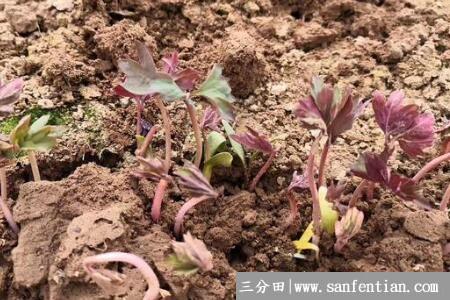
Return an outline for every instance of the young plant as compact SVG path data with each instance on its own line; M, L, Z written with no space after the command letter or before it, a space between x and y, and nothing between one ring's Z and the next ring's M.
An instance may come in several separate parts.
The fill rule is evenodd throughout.
M200 240L195 238L189 232L183 235L184 242L172 241L172 247L175 253L168 257L167 261L172 267L176 274L188 276L196 273L200 270L205 272L213 269L213 256L204 243Z
M205 143L204 159L203 170L203 174L209 182L214 168L219 166L226 167L230 167L232 163L233 157L227 150L227 141L225 137L221 134L215 131L211 131L207 136Z
M161 295L167 296L168 292L160 289L159 280L149 265L141 258L133 254L121 252L110 252L106 253L85 258L83 261L83 268L92 279L103 289L105 293L109 294L116 289L118 285L123 285L126 276L117 272L102 268L95 268L95 265L100 264L104 264L112 262L121 262L130 264L136 267L143 276L147 283L148 287L143 299L144 300L155 300L159 299Z
M353 97L351 88L346 88L343 92L336 87L335 88L325 85L322 79L316 76L312 80L312 87L310 96L304 99L299 101L295 109L294 113L299 119L303 126L309 129L320 129L326 136L326 141L322 153L319 166L319 171L318 186L324 185L325 175L325 167L329 151L331 145L335 143L336 139L346 131L352 128L354 122L363 112L368 103L363 103L360 99Z
M286 226L290 226L294 224L295 220L299 217L298 210L298 202L293 192L299 190L308 189L309 185L308 184L307 174L299 175L296 170L293 174L292 179L289 186L288 186L286 195L289 201L290 213L288 218L286 222Z
M14 220L11 212L7 205L8 196L7 191L7 184L6 167L10 162L10 156L11 158L14 146L7 142L7 137L0 135L0 183L1 187L0 204L1 209L6 220L13 231L17 235L19 232L19 228ZM19 97L24 85L23 80L19 78L7 83L3 84L0 78L0 115L7 115L13 111L13 104L20 99Z
M239 134L235 134L230 137L242 145L247 149L259 151L269 155L268 159L265 163L261 168L255 177L250 185L249 190L253 191L261 178L267 171L272 163L277 153L277 151L267 139L264 135L259 134L258 132L247 126L247 132Z
M209 182L202 173L195 165L188 161L185 161L185 166L177 169L175 173L178 177L178 181L179 185L183 188L189 193L192 198L185 203L180 209L176 215L174 229L175 235L179 237L181 234L184 216L186 213L196 205L204 201L217 199L219 195L210 184Z
M337 253L342 252L342 250L349 240L358 233L362 225L364 218L364 214L355 207L352 207L347 210L346 214L342 217L340 221L336 222L335 227L336 243L335 241L334 249Z
M155 99L156 104L161 111L165 133L166 152L165 159L165 168L167 175L169 171L171 160L171 144L170 121L168 113L162 99L168 102L183 99L191 119L197 146L197 150L195 162L199 167L202 156L203 146L201 133L193 103L191 99L196 96L206 98L212 105L216 107L223 117L229 117L231 110L231 104L234 100L231 94L231 90L227 82L221 75L222 71L220 67L215 66L208 77L198 89L193 91L195 83L199 77L197 71L190 69L178 70L178 58L177 54L164 58L163 61L165 65L163 72L157 71L153 59L145 45L138 41L137 46L139 62L128 59L119 61L118 65L120 70L126 75L126 80L119 86L130 95L137 97L151 97ZM152 206L152 217L155 222L159 220L161 204L168 184L166 180L162 179L158 184Z
M35 153L35 151L42 152L50 151L56 143L58 137L62 136L62 131L60 127L47 125L50 117L49 115L44 115L31 124L31 116L27 115L20 120L18 124L13 130L10 135L10 141L13 146L15 151L27 151L32 170L33 176L35 181L39 181L41 180Z
M404 104L405 96L403 91L395 91L386 99L382 92L376 91L373 95L372 107L375 113L375 118L377 123L384 133L385 137L384 149L381 154L366 153L361 156L352 168L352 173L364 179L359 185L351 202L350 207L355 205L363 185L367 185L368 182L377 183L384 187L389 189L395 194L404 200L411 201L419 201L419 204L429 206L421 196L419 192L418 182L423 176L442 162L450 158L450 155L446 156L445 154L431 161L411 179L399 175L392 172L387 166L390 159L395 152L397 145L410 157L415 157L422 154L425 149L433 145L435 136L434 125L434 118L432 114L419 112L419 107L414 104Z

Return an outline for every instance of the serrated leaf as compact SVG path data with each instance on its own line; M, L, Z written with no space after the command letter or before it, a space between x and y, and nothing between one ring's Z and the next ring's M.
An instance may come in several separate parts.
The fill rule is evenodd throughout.
M201 84L199 88L195 93L195 95L203 96L214 106L218 109L223 119L228 120L234 120L231 103L235 100L231 93L231 89L228 83L222 75L222 69L219 65L215 65L208 76L206 80Z
M217 132L213 131L207 135L207 139L205 147L205 156L206 160L209 160L217 151L220 147L226 143L226 141L225 137L221 134Z
M27 135L28 131L30 127L31 120L31 116L27 115L21 119L17 125L12 131L10 135L10 141L15 147L20 148L20 145L23 141Z
M243 148L241 144L230 137L235 134L234 130L228 122L224 120L222 120L222 124L230 142L233 152L238 156L242 163L245 168L246 166L245 157L245 153Z

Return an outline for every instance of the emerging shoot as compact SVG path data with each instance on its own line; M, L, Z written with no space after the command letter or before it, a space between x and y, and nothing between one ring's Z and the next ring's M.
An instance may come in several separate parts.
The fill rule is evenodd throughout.
M213 269L213 257L211 253L207 248L203 241L195 238L189 232L183 235L184 242L172 241L172 247L175 253L168 257L167 261L172 267L176 274L188 276L196 273L200 270L205 272Z

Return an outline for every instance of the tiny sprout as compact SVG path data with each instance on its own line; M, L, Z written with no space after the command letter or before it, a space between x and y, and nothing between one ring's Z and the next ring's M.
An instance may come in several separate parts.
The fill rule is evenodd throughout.
M177 274L188 276L194 274L199 270L205 272L213 269L213 257L211 253L207 248L203 241L195 238L189 232L183 235L184 242L179 242L173 241L172 246L175 253L168 257L167 261L172 267Z
M363 222L364 216L363 212L359 211L356 207L352 207L347 210L346 214L342 217L340 221L336 222L335 227L335 234L337 239L334 248L336 252L341 252L343 248L353 236L355 236L359 231L361 227Z
M297 251L296 257L303 258L304 258L302 251L307 250L312 250L316 252L317 255L319 252L319 247L313 243L310 242L314 235L313 227L313 223L311 222L307 227L303 234L302 235L299 240L293 241L293 243Z
M205 146L205 151L203 171L204 176L210 181L212 174L214 168L221 166L226 167L230 167L233 160L233 156L227 151L226 142L226 138L221 134L214 131L209 133L206 139Z
M149 265L141 258L133 254L121 252L110 252L85 258L83 261L83 268L92 279L108 294L117 289L117 286L123 284L126 277L122 274L102 268L98 269L94 268L94 265L99 264L103 264L111 262L122 262L130 264L136 267L141 273L145 279L148 285L148 288L144 296L143 300L156 300L160 298L160 295L167 295L168 292L160 289L159 280Z
M60 127L56 126L47 125L50 117L49 115L44 115L31 124L31 116L27 115L20 120L18 124L13 130L10 135L10 141L13 146L15 151L19 151L21 150L28 151L28 153L33 175L35 181L40 181L40 175L35 155L35 151L44 152L51 150L56 143L57 137L61 136L63 131Z
M337 211L333 209L333 204L328 201L327 198L327 188L323 187L319 187L318 196L320 206L321 218L321 224L325 231L329 233L330 234L334 234L335 230L335 225L337 221L338 217L338 213Z
M271 144L264 135L262 135L256 131L251 128L247 126L247 133L235 134L230 137L245 147L245 148L262 152L270 155L266 162L261 168L253 180L250 186L250 191L254 190L261 177L266 173L274 159L277 153L277 149L276 151Z
M161 159L157 158L145 158L138 156L137 159L139 163L139 168L132 173L137 177L148 179L154 181L158 181L162 179L169 181L171 180L170 176L165 172L164 163Z
M191 162L185 161L185 166L178 169L175 173L178 177L178 181L179 185L183 188L190 194L192 198L185 203L180 209L177 214L175 220L174 231L176 236L180 236L182 230L182 226L184 215L192 208L196 205L206 200L215 199L219 197L219 195L210 184L198 168L193 164Z

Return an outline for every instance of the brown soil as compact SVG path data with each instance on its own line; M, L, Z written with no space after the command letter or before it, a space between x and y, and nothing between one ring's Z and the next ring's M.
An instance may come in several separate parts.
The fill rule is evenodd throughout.
M334 253L332 237L323 237L320 260L294 260L292 240L298 238L311 220L311 205L308 193L297 194L301 219L297 227L285 229L285 221L289 212L285 191L294 170L303 170L313 136L293 118L292 109L297 99L308 93L311 75L320 74L329 82L352 86L360 95L369 96L374 89L386 90L401 89L425 110L433 112L439 127L450 115L450 2L443 0L320 0L300 1L278 0L231 1L167 0L75 0L71 1L3 0L0 4L0 73L7 78L22 76L26 82L24 93L16 108L18 117L34 106L64 115L67 132L54 151L38 156L42 177L49 181L31 182L31 171L24 157L8 169L10 205L22 231L16 239L0 215L0 299L105 299L102 291L89 280L80 263L83 257L106 251L127 251L140 255L155 269L163 288L172 292L176 299L234 299L235 271L450 271L450 256L443 256L442 245L450 241L450 222L446 213L422 211L378 189L372 202L360 202L359 207L366 216L362 230L347 245L343 254ZM182 65L198 69L205 75L214 63L222 64L236 97L237 129L249 125L269 135L280 152L254 194L247 192L244 171L239 167L215 173L213 185L224 188L224 196L216 201L202 203L186 217L185 229L204 241L214 256L214 270L188 278L173 275L163 259L170 253L174 215L186 199L176 187L171 187L163 205L161 224L153 224L148 216L155 184L133 178L130 174L134 166L134 103L113 95L111 87L121 80L116 67L117 58L134 57L134 40L143 41L152 51L156 61L174 49L181 53ZM333 147L329 164L328 181L347 181L346 194L352 193L358 182L346 174L359 152L381 149L383 138L372 117L370 108L348 133ZM181 164L182 158L192 158L195 150L193 134L182 103L172 103L169 108L174 128L174 163ZM450 180L449 164L444 164L423 181L424 195L437 204ZM117 290L116 299L141 299L146 287L144 281L134 269L118 265L131 283ZM436 147L423 157L412 160L400 154L392 166L402 174L410 176L441 150L439 139ZM148 104L144 118L152 124L161 122L158 110ZM262 156L253 156L248 171L252 177L263 163ZM163 155L163 136L161 131L153 143L155 151ZM56 2L74 3L72 7L62 9Z

